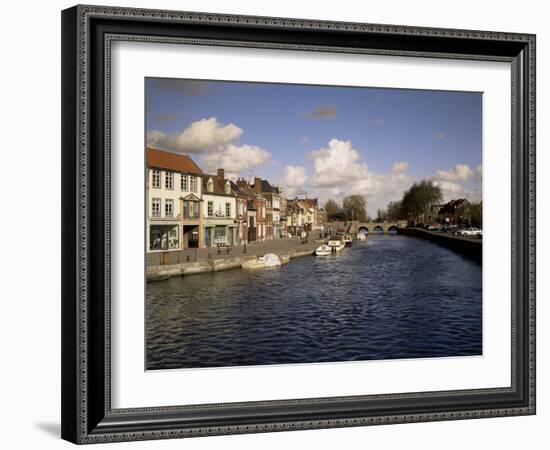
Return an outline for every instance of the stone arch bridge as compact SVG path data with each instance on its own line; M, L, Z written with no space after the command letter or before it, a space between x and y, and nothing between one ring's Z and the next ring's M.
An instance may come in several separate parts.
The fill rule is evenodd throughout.
M376 233L374 232L388 233L395 230L396 231L400 228L404 228L408 225L406 220L398 220L399 221L369 222L365 222L353 221L350 226L349 233L355 234L366 233Z

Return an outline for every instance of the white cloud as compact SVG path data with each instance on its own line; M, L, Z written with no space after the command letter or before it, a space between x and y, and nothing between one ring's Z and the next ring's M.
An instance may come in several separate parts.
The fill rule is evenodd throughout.
M341 202L345 196L356 194L364 195L367 200L367 209L370 216L375 216L378 209L385 209L389 202L400 200L405 192L417 181L416 177L407 173L410 165L407 161L396 161L388 173L379 173L369 170L367 162L362 158L360 152L354 148L351 141L332 139L327 146L306 153L306 160L311 161L310 175L302 166L286 166L280 183L289 197L306 194L319 198L321 205L331 198ZM444 203L452 199L465 197L473 201L479 201L481 193L481 165L474 170L465 164L458 164L449 170L437 170L432 179L441 189Z
M308 153L306 159L312 160L314 173L310 179L314 191L308 190L311 194L319 197L323 203L330 198L340 201L347 195L356 194L364 195L367 200L367 208L371 216L375 215L377 209L384 209L389 202L401 199L403 192L411 186L416 179L412 176L404 173L408 167L408 163L403 161L397 161L391 173L376 173L369 171L367 163L361 159L359 152L352 147L352 142L332 139L326 148L322 148Z
M351 141L343 141L336 139L331 139L327 148L322 148L309 153L309 157L313 159L315 172L314 184L319 187L334 187L364 178L368 169L367 164L359 161L359 154L352 146Z
M449 170L437 170L436 174L435 179L443 181L453 182L462 181L466 181L470 180L473 176L474 172L468 165L464 164L457 164L455 167Z
M161 131L153 130L147 133L147 144L152 147L180 153L200 153L209 150L220 148L233 142L239 138L244 130L233 124L223 125L214 117L194 122L188 127L178 133L171 134L167 134Z
M283 186L285 194L290 198L296 195L300 195L305 193L305 187L308 177L307 177L305 168L300 166L288 165L284 167L282 176L279 183Z
M475 173L475 179L479 181L481 181L482 177L482 165L478 165L476 168Z
M479 201L481 197L482 165L478 165L475 170L464 164L457 164L454 168L447 170L437 170L433 180L435 185L440 187L444 203L454 199L461 198L466 198L472 201Z
M434 185L439 187L441 191L443 203L447 203L451 200L465 197L465 193L464 189L462 185L458 183L449 181L435 180Z
M246 145L238 146L231 144L203 156L207 171L213 171L218 168L223 168L229 173L238 174L259 166L265 165L271 156L269 152L257 146Z
M397 161L393 164L392 168L392 172L396 174L406 172L409 167L409 163L405 161Z
M231 123L226 125L221 123L214 116L194 122L179 133L169 134L156 130L150 131L147 135L148 146L178 153L199 153L204 163L206 171L213 171L218 168L224 168L228 178L234 178L256 167L265 165L271 157L270 153L261 147L253 145L236 145L235 141L242 135L243 129Z

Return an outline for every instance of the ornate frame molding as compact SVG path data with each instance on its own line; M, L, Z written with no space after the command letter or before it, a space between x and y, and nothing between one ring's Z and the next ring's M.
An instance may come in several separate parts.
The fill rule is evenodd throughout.
M77 6L63 12L63 214L64 236L63 261L63 392L62 433L64 438L77 443L90 443L291 430L535 414L535 43L535 35L522 34L278 18L90 6ZM110 401L110 85L111 43L117 40L298 50L392 55L401 56L506 61L512 64L512 108L513 200L512 223L513 230L512 386L507 388L296 400L113 410ZM278 420L228 424L213 421L208 425L169 425L168 420L191 411L204 411L249 406L266 408L331 404L356 401L370 402L386 400L414 401L427 398L462 397L472 401L477 397L517 393L521 386L523 391L517 400L504 407L492 406L463 409L436 409L411 413L366 414L310 419ZM246 30L251 37L264 29L272 37L283 32L322 31L337 35L343 40L351 34L376 40L376 46L349 46L324 43L276 42L262 39L262 34L253 40L232 39L229 31L233 27ZM153 22L173 28L191 26L207 34L229 33L227 38L208 36L177 37L130 32L123 29L128 22L145 28ZM93 116L99 83L103 85L101 103L104 123L97 132L97 114ZM494 53L466 51L463 42L469 40L469 48L476 50L485 42L499 42ZM447 52L437 49L443 39L452 43L456 39L460 51ZM92 245L98 230L102 232L103 250L95 255ZM423 37L434 44L430 48L414 49L407 39L413 44ZM103 154L99 163L91 145L91 141L103 145ZM89 353L96 352L98 344L103 345L103 364L100 369L97 358ZM98 386L102 386L101 405L90 401L90 394L97 394ZM391 37L394 47L401 41L406 48L386 48L384 42ZM94 28L101 20L113 23L113 30L103 24L100 32ZM101 293L96 292L96 279L103 273ZM92 319L99 309L102 324ZM104 299L100 305L94 302L98 294ZM104 80L98 80L98 74L104 71ZM103 210L103 217L97 218L98 210ZM96 381L102 373L104 380Z

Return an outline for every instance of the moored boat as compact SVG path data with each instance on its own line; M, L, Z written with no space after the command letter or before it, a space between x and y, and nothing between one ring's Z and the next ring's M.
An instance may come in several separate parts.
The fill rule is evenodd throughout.
M240 268L250 270L259 269L271 267L278 267L282 265L281 257L280 259L276 254L270 253L258 258L243 262Z
M344 241L343 241L339 239L332 239L328 241L328 246L330 246L331 247L333 252L339 252L344 249L345 245Z
M351 235L346 235L343 237L343 241L346 247L351 247L353 244L353 239Z
M315 252L316 256L327 256L331 254L333 250L332 251L332 247L326 244L323 244L317 248Z

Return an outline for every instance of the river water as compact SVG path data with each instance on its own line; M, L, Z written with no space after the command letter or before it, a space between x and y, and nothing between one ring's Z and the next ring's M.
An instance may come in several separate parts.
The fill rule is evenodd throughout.
M252 272L236 270L175 278L147 284L146 327L147 369L158 369L299 363L384 359L480 355L482 351L482 274L480 264L423 239L399 235L370 235L366 242L358 242L338 255L327 257L306 257L293 260L283 267Z

